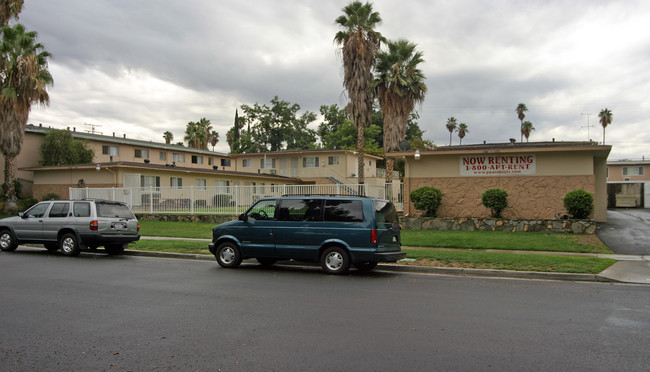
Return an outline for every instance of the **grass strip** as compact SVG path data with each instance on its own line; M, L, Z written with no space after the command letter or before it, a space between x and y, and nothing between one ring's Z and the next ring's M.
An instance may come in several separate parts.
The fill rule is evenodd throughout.
M446 231L424 230L401 230L402 245L406 246L452 248L518 250L564 252L589 253L603 253L607 254L614 253L594 235L584 234L569 234L534 232L508 232L486 231Z
M208 249L208 242L187 241L179 240L150 240L142 239L134 243L129 243L129 249L134 250L175 253L190 254L204 254L209 255L211 254Z
M212 239L212 228L217 225L213 223L195 222L161 221L148 221L140 220L140 234L144 236L163 237L195 238Z
M449 251L432 249L428 250L407 250L407 258L418 260L408 264L429 266L486 269L524 271L547 272L598 274L616 262L614 259L608 259L588 257L557 256L549 255L524 254L472 251Z

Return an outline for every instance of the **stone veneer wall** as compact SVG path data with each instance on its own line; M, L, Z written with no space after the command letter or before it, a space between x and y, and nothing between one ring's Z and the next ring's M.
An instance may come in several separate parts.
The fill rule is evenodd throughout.
M596 227L596 223L592 220L575 220L571 219L559 220L533 220L511 219L479 218L442 218L420 217L405 217L400 220L402 228L410 230L437 230L492 231L527 232L581 233L590 234L595 233Z
M411 191L424 186L432 186L440 189L443 194L442 202L438 212L438 216L450 218L459 218L463 216L489 217L491 211L481 204L482 194L487 190L493 188L504 189L508 194L508 206L503 212L503 216L508 219L526 219L533 220L544 219L551 220L564 213L563 199L568 192L583 188L594 195L595 178L592 174L583 176L552 176L484 177L413 178L406 178L405 183L404 211L406 216L420 216L423 212L414 209L408 197Z
M201 222L219 224L233 220L237 219L239 216L227 215L186 215L164 214L144 214L136 213L136 217L140 220L153 221L167 221L190 222Z

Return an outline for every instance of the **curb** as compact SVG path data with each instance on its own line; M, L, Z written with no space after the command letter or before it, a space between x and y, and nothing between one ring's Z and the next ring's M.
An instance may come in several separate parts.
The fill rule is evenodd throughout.
M620 282L610 278L603 277L598 274L553 273L549 272L516 271L456 268L452 268L390 264L379 264L375 270L384 271L433 274L442 275L487 277L502 278L544 280L570 281L593 282ZM161 252L126 250L123 255L147 257L209 261L214 261L213 255L188 254ZM305 266L305 264L297 262L283 263L279 265Z

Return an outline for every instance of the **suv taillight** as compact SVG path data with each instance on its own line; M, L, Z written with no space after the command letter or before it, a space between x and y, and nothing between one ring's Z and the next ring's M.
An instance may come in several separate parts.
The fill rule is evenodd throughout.
M137 232L141 231L140 230L140 225L138 221L137 223Z
M96 220L92 220L90 223L90 230L97 231L98 229L98 221Z
M377 242L377 231L376 229L372 229L371 232L371 244L376 244Z

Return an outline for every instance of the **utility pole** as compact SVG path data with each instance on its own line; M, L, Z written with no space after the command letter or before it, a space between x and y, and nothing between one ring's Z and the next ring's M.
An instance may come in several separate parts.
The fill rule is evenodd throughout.
M589 128L594 126L589 124L589 116L594 114L588 113L581 113L581 116L587 116L588 122L587 126L588 132L588 139L591 140L589 132ZM584 128L585 126L581 126L581 128Z

